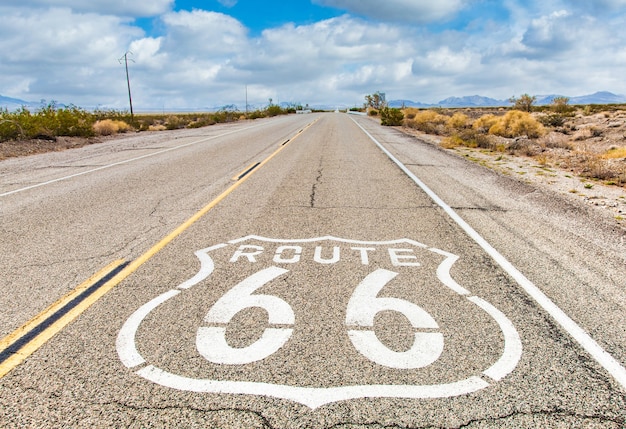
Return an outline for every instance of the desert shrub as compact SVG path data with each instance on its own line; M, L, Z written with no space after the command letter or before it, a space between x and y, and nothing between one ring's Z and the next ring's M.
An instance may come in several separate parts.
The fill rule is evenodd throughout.
M187 124L187 128L189 128L193 129L213 125L218 122L211 117L205 116L207 117L201 117L196 119L192 121Z
M33 112L24 107L13 112L3 111L0 114L0 139L7 140L17 138L31 138L54 139L59 136L81 136L88 137L94 134L92 127L94 120L93 115L79 108L72 106L59 108L54 101L41 106L37 111Z
M419 109L413 108L404 108L403 111L405 119L409 119L410 120L414 119L419 112Z
M150 131L163 131L168 129L165 125L161 124L156 124L152 125L149 125L147 129Z
M555 97L552 101L551 105L551 109L556 113L562 115L570 114L576 109L569 105L570 98L566 97Z
M118 125L111 119L101 120L96 122L93 126L94 130L97 135L108 136L117 133L118 129Z
M536 120L533 116L528 113L517 110L509 111L495 123L489 130L489 134L491 134L511 138L525 136L532 138L537 138L545 134L545 129L541 123Z
M128 132L131 128L126 122L119 120L105 119L96 122L93 126L94 132L98 135L104 136L111 135L118 133L123 133Z
M447 127L454 130L463 129L468 127L470 123L469 117L462 113L456 112L453 116L448 119L446 123Z
M466 142L462 139L456 134L453 135L445 138L441 141L440 146L447 149L452 149L457 147L460 146L466 145Z
M280 106L276 105L269 105L267 109L267 113L269 117L272 117L284 114L283 110Z
M602 158L607 159L619 159L621 158L626 159L626 147L611 147L607 152L602 155Z
M259 110L257 110L247 113L248 120L249 119L257 119L262 118L266 116L265 113Z
M368 113L369 116L378 116L379 112L378 110L371 108L373 109L369 109L367 113Z
M208 124L206 125L211 125L217 123L222 123L233 122L239 116L237 112L230 110L221 110L211 115L202 119ZM283 110L278 106L270 106L268 109L268 115L273 116L284 114Z
M584 170L582 173L583 176L595 178L602 180L615 179L621 180L620 176L620 172L614 167L610 161L596 156L593 156L586 165Z
M547 113L549 114L542 115L538 117L539 123L540 121L542 125L550 127L562 127L565 122L565 116L561 113Z
M60 136L80 136L84 137L93 136L94 133L93 128L94 119L92 115L86 111L75 106L71 105L71 106L56 110L56 117L57 127L55 131L55 135Z
M536 97L528 94L524 94L519 97L520 98L512 97L508 100L514 105L513 109L530 113L533 109L533 105L536 101Z
M446 128L445 126L449 119L449 117L431 110L418 111L413 119L405 121L405 123L408 127L416 129L426 133L439 135L446 134Z
M499 120L499 117L492 114L488 114L482 116L474 121L472 127L479 132L488 133L490 128L496 124Z
M0 111L0 141L5 141L20 138L24 138L25 136L24 132L21 125L17 120L13 119L11 115L6 111Z
M381 125L386 126L401 126L405 115L403 113L400 109L394 108L384 107L380 112L381 116Z
M489 136L476 130L473 128L468 128L457 131L453 136L460 140L464 146L482 148L491 150L495 148L494 144Z
M172 130L184 128L186 127L189 121L184 118L182 116L172 115L171 115L166 118L165 122L165 126L168 130Z

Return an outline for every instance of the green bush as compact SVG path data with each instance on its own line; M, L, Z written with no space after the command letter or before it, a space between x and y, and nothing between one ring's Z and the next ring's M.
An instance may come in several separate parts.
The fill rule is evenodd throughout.
M270 105L269 107L268 105L267 112L268 116L271 117L277 116L283 114L283 110L280 106L276 105Z
M559 113L549 113L538 118L538 119L544 126L553 127L562 127L565 122L565 118L563 114Z
M384 107L384 108L380 110L381 118L381 124L385 126L401 126L405 115L403 113L400 109L395 108Z
M94 135L93 124L97 121L93 115L75 106L58 108L55 102L50 102L33 113L24 107L12 112L0 111L0 140L4 141L19 138L31 139L38 138L54 139L60 136L71 136L90 137Z
M72 136L89 137L94 135L93 125L95 122L93 115L73 105L56 111L57 123L57 127L55 131L55 135L60 136Z
M225 122L233 122L242 119L253 119L286 114L295 112L293 106L282 108L277 105L270 105L266 110L255 110L244 115L233 108L225 108L217 112L209 113L177 114L139 114L132 117L128 111L122 111L98 109L93 112L88 112L75 106L60 107L53 101L32 112L25 107L10 112L6 109L0 109L0 141L41 138L46 139L54 139L60 136L70 136L89 137L127 131L131 129L139 131L190 128L197 128ZM122 127L123 123L128 125Z

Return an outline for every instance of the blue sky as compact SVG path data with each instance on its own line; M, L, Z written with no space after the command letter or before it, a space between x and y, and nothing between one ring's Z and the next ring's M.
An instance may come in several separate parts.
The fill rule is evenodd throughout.
M252 35L257 36L266 28L278 27L291 22L297 25L306 25L342 14L340 10L314 4L307 0L276 0L262 1L254 0L224 1L210 0L206 1L190 0L176 1L175 10L207 9L233 16L250 29Z
M118 60L127 50L132 52L130 67L134 103L140 108L178 109L183 108L203 109L235 104L244 107L247 87L248 102L261 105L271 99L285 102L348 106L362 104L365 95L377 91L386 92L389 99L404 99L433 103L451 96L481 95L502 99L526 93L537 95L548 94L581 95L603 90L626 95L626 0L373 0L89 0L3 0L0 6L0 95L31 101L46 99L88 107L126 108L127 97L124 71Z

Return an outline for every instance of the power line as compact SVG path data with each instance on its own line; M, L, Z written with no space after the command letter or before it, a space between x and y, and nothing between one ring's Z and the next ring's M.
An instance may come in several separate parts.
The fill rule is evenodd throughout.
M125 66L127 83L129 100L130 106L131 120L134 124L134 117L132 101L131 90L129 75L128 66L128 55L131 54L132 56L132 52L128 51L117 61L121 64L123 59ZM130 61L134 61L131 57Z

